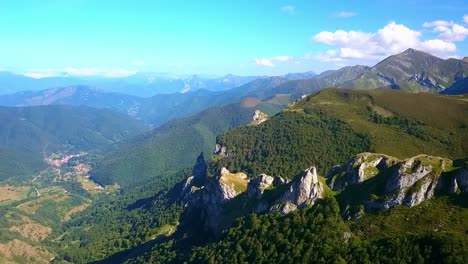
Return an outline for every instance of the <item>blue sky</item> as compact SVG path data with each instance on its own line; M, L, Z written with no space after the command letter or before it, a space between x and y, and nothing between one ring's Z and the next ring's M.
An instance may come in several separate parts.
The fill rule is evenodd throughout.
M5 1L1 0L0 5L0 68L37 77L54 75L63 71L73 75L97 75L116 76L127 75L137 71L168 72L182 74L202 73L207 74L275 75L289 72L316 71L338 68L346 65L363 64L370 65L387 56L410 47L421 49L443 57L468 57L468 3L460 0L432 1L311 1L256 0L220 1L159 1L55 0Z

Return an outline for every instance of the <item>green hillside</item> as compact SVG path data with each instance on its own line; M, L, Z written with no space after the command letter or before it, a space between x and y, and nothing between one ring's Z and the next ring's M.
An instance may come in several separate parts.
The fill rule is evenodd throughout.
M303 168L313 165L317 166L320 172L325 173L334 165L345 162L348 158L362 151L368 151L386 154L400 158L406 158L423 153L431 155L460 159L468 156L468 101L463 97L449 97L431 94L413 94L405 92L388 90L367 92L338 89L326 89L296 102L283 112L260 125L234 129L218 137L217 142L233 154L228 157L213 160L213 168L227 167L231 171L244 171L253 177L262 173L290 178Z
M87 107L55 106L39 106L37 107L20 107L16 108L0 107L0 146L0 180L18 177L30 177L44 167L44 158L55 152L73 152L98 150L122 139L137 135L147 129L142 123L125 115L115 113L109 110L100 110Z
M339 208L331 197L321 204L310 209L294 212L285 216L275 215L258 216L254 215L239 220L237 225L225 232L219 242L195 249L187 259L193 263L269 263L273 262L284 263L403 263L466 263L468 256L466 249L467 237L462 235L466 229L465 219L468 212L465 208L450 203L447 198L429 201L418 207L410 209L402 208L391 210L382 215L369 216L353 221L344 221L339 215ZM151 253L136 259L153 262L157 261L177 263L185 258L181 254L171 259L167 248L160 247L154 249ZM444 214L445 210L454 212L450 215ZM435 231L434 226L442 226ZM177 248L181 252L185 251L181 248ZM401 221L404 226L400 228Z
M280 104L262 103L258 100L250 99L255 104L246 104L247 100L237 104L233 104L221 107L211 108L193 116L173 120L154 130L118 145L104 157L99 162L92 172L94 180L104 185L112 184L116 182L123 186L142 179L149 178L164 172L174 172L187 167L192 166L198 155L203 152L209 157L214 150L216 136L232 128L251 123L253 113L257 109L269 114L275 114L284 107Z

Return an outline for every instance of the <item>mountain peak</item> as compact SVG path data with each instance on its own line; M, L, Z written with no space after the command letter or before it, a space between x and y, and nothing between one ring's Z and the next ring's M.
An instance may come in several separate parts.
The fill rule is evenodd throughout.
M409 48L404 51L398 54L395 55L398 56L409 56L420 55L424 56L436 57L432 55L423 51L411 48Z

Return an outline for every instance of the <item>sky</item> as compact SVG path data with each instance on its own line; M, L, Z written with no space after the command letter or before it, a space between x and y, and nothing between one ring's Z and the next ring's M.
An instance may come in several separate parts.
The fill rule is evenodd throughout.
M431 1L427 0L332 1L310 0L295 1L271 0L204 1L178 0L163 1L135 0L0 0L0 70L10 71L37 78L65 74L79 76L99 75L114 77L130 75L136 72L153 72L183 74L200 74L221 75L229 73L241 75L279 75L287 73L313 71L317 73L350 65L362 64L371 66L388 56L412 48L423 50L443 58L468 56L468 3L464 0Z

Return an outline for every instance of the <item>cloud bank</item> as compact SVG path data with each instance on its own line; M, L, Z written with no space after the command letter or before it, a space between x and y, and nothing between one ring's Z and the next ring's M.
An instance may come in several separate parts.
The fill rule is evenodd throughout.
M315 43L321 44L332 47L326 51L310 57L314 59L325 62L349 63L358 62L369 63L378 61L390 55L401 52L409 48L413 48L422 50L443 58L457 56L457 48L455 42L464 41L468 34L468 28L452 21L438 20L437 21L425 22L422 26L430 31L436 38L423 38L423 32L408 28L404 25L394 22L390 22L386 25L375 32L350 31L338 30L334 32L325 31L319 32L310 39ZM467 23L468 15L463 16L464 23Z

